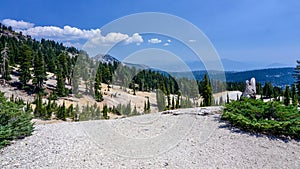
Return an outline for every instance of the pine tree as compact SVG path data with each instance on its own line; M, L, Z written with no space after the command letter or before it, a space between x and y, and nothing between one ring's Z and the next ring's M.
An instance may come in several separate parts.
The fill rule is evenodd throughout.
M75 108L75 111L74 111L74 121L78 121L79 120L80 109L79 109L79 105L77 103ZM99 118L100 118L100 115L99 115ZM100 111L100 110L99 110ZM100 113L99 113L100 114Z
M286 88L284 94L284 103L287 107L290 103L290 92L289 85L286 85Z
M99 65L97 72L96 71L96 76L94 84L95 100L98 102L100 102L104 100L101 92L101 81L102 79L100 66Z
M42 90L43 86L43 81L46 80L46 76L45 65L42 53L41 52L40 50L37 55L34 56L34 74L33 83L35 86L37 90L37 92L40 92Z
M147 104L145 100L144 105L144 111L146 114L147 110Z
M67 56L65 52L62 52L58 57L58 65L61 69L62 73L62 76L65 80L68 76L69 78L69 70L68 65Z
M48 102L46 108L46 112L47 110L46 114L46 118L49 118L47 119L51 118L52 114L52 109L51 102L51 98L49 95L48 100Z
M74 111L73 104L72 104L68 107L67 112L67 116L71 118L73 121L75 117L74 116Z
M1 68L0 70L1 74L1 78L6 80L10 80L11 79L9 71L9 65L8 54L8 50L7 43L5 43L5 47L4 48L1 52L1 64L0 62Z
M102 110L103 116L104 119L108 119L109 118L108 115L108 108L106 104L103 106L103 112Z
M20 82L24 85L28 84L27 83L31 78L31 70L30 72L32 56L32 52L29 46L24 44L23 44L20 51L20 55L22 59L20 63L20 79L19 77Z
M271 82L266 82L264 87L263 88L263 95L267 97L267 98L271 98L273 95L273 87Z
M167 104L167 109L170 109L171 107L171 103L170 94L168 90L167 94L168 92L167 96L167 100L168 106Z
M294 70L294 74L293 75L296 79L296 85L298 97L298 101L300 98L300 60L295 61L297 62L297 64Z
M36 107L34 111L34 116L37 117L45 118L46 113L45 115L43 109L42 94L37 94L37 97L35 101L36 105Z
M136 95L136 89L134 81L132 83L133 91L133 95Z
M61 67L58 67L57 73L56 76L57 83L56 87L57 95L60 96L65 96L66 94L65 84L65 80L62 74L62 70Z
M62 106L59 106L58 110L56 114L56 116L57 118L65 121L66 119L66 110L65 103L64 101Z
M172 100L172 105L171 109L174 110L175 108L175 100L173 95Z
M261 83L257 82L256 85L257 93L258 95L262 94L262 87Z
M104 100L101 92L101 82L100 84L99 79L96 79L95 83L94 84L95 99L97 102L100 102Z
M292 91L292 96L291 94L292 98L292 103L294 106L298 106L298 95L296 91L296 86L297 85L293 84Z
M205 74L204 78L203 78L201 87L200 94L202 95L203 99L203 106L211 106L212 102L212 90L210 82L207 74Z
M180 97L179 93L177 96L175 108L178 109L180 108L179 101Z
M150 111L150 101L148 97L147 104L147 111L151 112Z

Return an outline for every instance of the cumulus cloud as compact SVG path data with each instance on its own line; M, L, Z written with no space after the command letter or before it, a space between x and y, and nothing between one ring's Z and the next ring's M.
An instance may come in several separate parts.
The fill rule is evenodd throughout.
M142 44L143 40L142 36L137 33L134 33L130 38L129 36L126 40L126 43L137 43L137 45L140 45L141 42Z
M167 43L164 43L163 46L169 46L171 44Z
M169 39L166 41L169 43L172 41Z
M82 48L82 44L78 42L73 42L75 43L68 41L67 41L63 43L64 46L69 47L74 47L79 49Z
M148 42L150 43L157 44L162 42L163 41L157 38L151 38L153 39L149 39Z
M119 42L124 41L124 44L136 43L138 45L143 42L143 38L137 33L135 33L131 36L130 36L126 34L118 33L114 32L110 32L112 33L109 33L105 36L104 36L100 34L99 36L95 36L89 39L88 45L87 47L91 48L99 46L109 46L111 45Z
M1 21L4 25L9 26L10 26L14 29L26 29L31 28L35 25L33 23L22 21L24 20L18 21L10 19L5 19Z
M69 26L64 26L63 28L55 26L36 26L32 23L22 21L18 21L10 19L5 19L1 22L8 26L12 26L13 29L17 31L22 31L23 34L32 36L34 38L40 39L42 38L49 39L61 42L68 46L75 45L76 48L83 45L76 41L85 40L89 40L98 46L103 46L119 42L124 40L125 44L135 43L138 45L143 42L142 36L137 33L135 33L131 36L122 33L116 32L111 32L106 35L102 35L101 30L99 29L93 29L87 30Z
M83 39L87 39L91 38L95 36L101 35L101 33L100 29L82 30L75 27L67 26L65 26L62 28L54 26L36 26L38 27L33 27L22 31L24 34L34 36L32 37L41 38L46 38L64 40L68 40Z

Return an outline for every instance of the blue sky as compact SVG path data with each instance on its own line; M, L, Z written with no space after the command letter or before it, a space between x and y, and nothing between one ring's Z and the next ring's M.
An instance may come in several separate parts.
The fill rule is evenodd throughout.
M24 21L22 29L33 27L39 27L28 33L33 33L33 37L38 38L46 34L46 38L50 38L74 45L81 46L87 38L101 32L101 27L114 20L130 14L142 12L160 12L172 14L185 19L199 28L211 41L221 58L244 62L248 61L253 62L259 62L266 65L276 62L285 64L291 66L295 66L295 60L300 59L300 1L294 0L281 1L279 0L264 0L260 1L248 0L228 0L224 1L214 0L206 1L194 0L190 1L184 0L114 0L106 1L96 0L78 1L74 0L70 1L46 0L11 0L1 2L0 11L0 21L7 19L7 23L15 23L11 21ZM72 32L76 28L77 31L81 31L80 38L68 37L59 37L55 34L51 35L43 29L43 26L49 26L49 28L60 28L70 32L65 36L72 36ZM129 33L127 38L132 38L134 43L149 43L151 39L145 39L141 42L138 37L133 37ZM117 36L125 37L126 33ZM140 25L131 25L137 27ZM89 35L82 35L85 33Z

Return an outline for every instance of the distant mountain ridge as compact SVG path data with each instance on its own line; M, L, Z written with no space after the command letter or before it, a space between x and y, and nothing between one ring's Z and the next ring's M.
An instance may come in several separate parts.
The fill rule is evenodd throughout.
M278 86L283 87L286 85L294 84L295 80L293 76L294 68L290 67L287 68L275 68L263 69L247 71L239 72L226 72L226 77L227 81L233 81L235 82L248 80L252 77L255 77L257 81L263 84L266 82L271 82L274 86Z
M258 68L253 70L239 71L225 71L226 81L231 82L244 82L255 76L257 82L264 84L266 82L271 82L275 86L283 87L286 85L294 84L295 80L293 76L294 67L285 67L286 65L278 63L274 63L267 66L257 65L259 67L264 67L262 68ZM197 80L202 80L203 76L208 72L205 70L195 70L197 71L185 72L167 72L175 77L179 78L184 77L190 78L194 78ZM99 54L92 58L103 63L121 62L119 60L109 55L105 55ZM230 70L228 66L226 69L226 65L229 64L234 65L237 70L241 69L245 67L244 63L232 61L227 59L222 60L225 70ZM125 62L121 64L131 67L135 67L138 69L152 69L146 65L137 64ZM217 79L219 74L223 73L219 71L211 71L214 75ZM161 71L154 69L152 70L157 71ZM281 66L281 68L275 68ZM251 65L250 63L247 65Z
M249 80L253 77L255 78L257 82L261 82L259 83L263 84L266 82L270 82L275 86L283 87L286 85L290 85L292 84L296 81L293 77L294 68L290 67L286 68L275 68L261 69L245 71L225 71L226 81L229 82L246 82L244 81ZM198 80L202 79L206 71L193 71L193 73L194 77Z
M280 63L275 63L277 62L271 63L253 62L254 61L250 62L238 61L227 59L221 59L223 66L224 70L227 71L243 71L264 69L273 68L284 68L291 67L291 66L286 64Z
M107 63L105 64L116 62L120 62L119 60L110 55L106 54L107 55L99 54L97 55L91 58L93 58L93 59L98 61L102 63Z

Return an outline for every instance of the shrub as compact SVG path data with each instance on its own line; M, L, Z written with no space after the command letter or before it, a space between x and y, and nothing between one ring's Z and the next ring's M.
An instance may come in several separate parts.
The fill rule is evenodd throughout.
M222 115L222 119L227 121L234 126L250 132L259 132L272 135L279 136L289 136L298 139L300 138L300 114L298 109L294 106L285 106L279 102L268 102L264 103L263 101L244 98L240 101L233 101L225 105L224 111Z
M10 141L14 139L19 139L31 135L31 134L33 130L33 124L29 121L31 121L32 117L30 114L23 111L24 104L18 104L14 102L10 101L9 101L4 97L4 93L0 92L0 148L4 147L6 145L10 144Z

